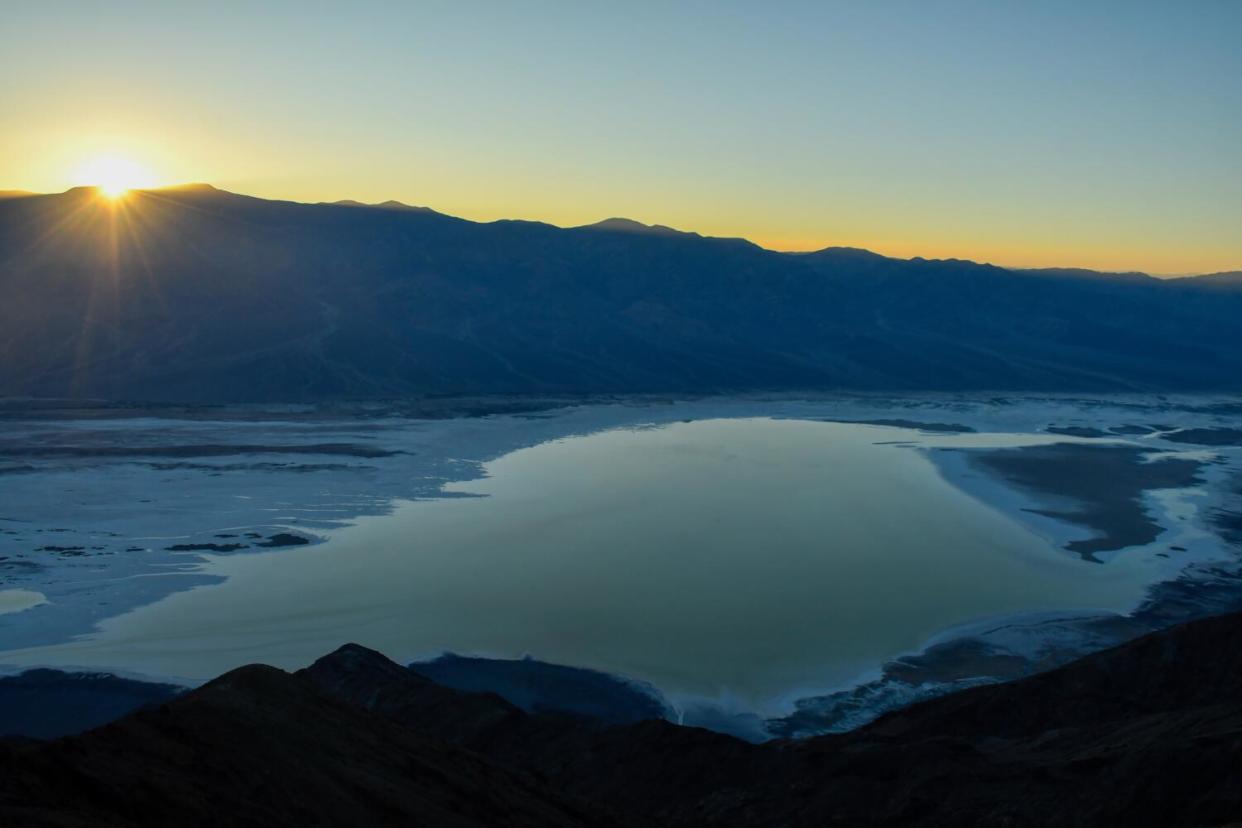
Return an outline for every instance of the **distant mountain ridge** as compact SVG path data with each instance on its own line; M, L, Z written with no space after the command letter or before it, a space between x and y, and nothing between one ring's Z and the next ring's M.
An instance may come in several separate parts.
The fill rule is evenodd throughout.
M716 238L620 219L570 229L526 221L473 222L406 205L314 204L264 200L197 185L132 193L114 205L89 188L0 201L0 396L202 402L309 401L439 394L706 392L757 390L877 390L1154 391L1242 390L1242 284L1234 274L1173 280L1068 270L1011 270L964 261L900 260L846 247L796 254L766 250L744 240Z
M370 204L350 199L346 199L333 202L320 202L324 204L340 206L363 207L367 207L381 209L393 209L410 210L424 212L436 212L427 207L410 205L396 200L389 200L378 203Z

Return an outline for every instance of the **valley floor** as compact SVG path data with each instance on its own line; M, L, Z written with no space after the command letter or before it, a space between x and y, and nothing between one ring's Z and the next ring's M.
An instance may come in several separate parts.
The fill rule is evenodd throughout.
M39 665L103 669L120 674L144 673L195 685L217 664L204 652L203 670L150 669L158 640L129 661L115 654L91 655L113 620L182 592L222 583L220 560L259 553L281 556L293 568L304 548L333 544L338 531L410 501L465 496L455 487L488 474L488 464L519 449L616 428L661 427L688 421L751 417L872 424L909 450L925 454L948 482L1045 539L1051 552L1110 567L1120 556L1153 572L1142 599L1124 611L1040 612L967 619L841 686L791 687L778 712L740 710L716 700L669 696L672 717L753 738L806 735L853 728L890 709L951 690L1032 673L1173 623L1242 607L1242 403L1234 397L985 397L972 395L893 398L869 396L590 400L462 400L313 409L308 408L23 410L5 407L0 451L0 662L13 670ZM263 659L263 651L236 654L243 661Z

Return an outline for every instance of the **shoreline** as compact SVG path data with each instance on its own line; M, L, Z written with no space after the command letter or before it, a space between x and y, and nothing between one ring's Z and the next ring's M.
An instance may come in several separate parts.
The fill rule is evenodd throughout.
M852 396L830 400L729 398L652 404L650 400L631 400L602 405L573 405L519 414L491 414L464 418L421 420L385 417L375 432L357 431L374 444L392 448L381 435L392 429L417 432L422 440L405 446L427 472L417 483L406 482L404 492L394 492L391 478L381 470L352 468L368 480L369 492L341 512L331 513L331 504L318 504L299 517L288 504L277 511L291 521L270 521L264 525L273 532L295 531L314 535L314 530L346 525L364 514L388 514L399 500L445 497L447 484L477 479L488 460L540 442L641 423L658 426L682 420L721 417L765 416L777 419L826 419L834 421L899 420L904 428L928 424L926 445L911 449L925 452L950 484L1044 537L1057 548L1084 538L1083 528L1056 518L1023 510L1037 499L1000 480L981 475L972 478L965 468L952 468L953 464L967 465L969 452L990 449L951 444L987 442L988 433L1015 433L1008 430L1025 425L1035 444L1126 443L1150 446L1150 450L1196 452L1184 443L1158 442L1159 437L1120 435L1092 439L1048 432L1048 428L1068 419L1065 414L1074 412L1079 420L1107 421L1117 425L1117 415L1128 410L1100 400L1085 408L1045 397L1027 401L1027 410L1014 411L1015 404L1000 405L990 400L966 399L961 396L913 399L906 398L906 404L893 408L894 397L883 395L883 407L876 406L876 399ZM934 688L937 659L941 665L939 674L946 674L948 664L958 665L947 690L969 679L961 677L962 665L972 663L998 665L1012 656L1020 638L1015 629L1038 630L1048 642L1050 629L1063 639L1057 649L1068 651L1081 644L1090 647L1148 623L1159 613L1149 608L1146 614L1148 621L1127 623L1126 619L1143 612L1160 588L1178 582L1197 566L1196 572L1231 559L1227 554L1209 554L1207 550L1213 544L1222 549L1219 537L1209 531L1198 537L1183 538L1186 555L1167 559L1165 578L1148 586L1145 598L1127 614L1076 614L1053 621L1035 618L1039 613L981 619L936 632L921 647L880 664L849 685L826 689L796 688L781 697L789 702L790 720L817 708L815 719L831 718L822 701L830 696L838 707L844 692L863 702L855 708L880 711L888 706L882 700L861 698L858 691L887 680L887 693L901 689L891 680L900 675L907 688ZM191 588L214 581L202 572L203 555L181 552L152 563L154 570L119 573L94 581L111 591L128 581L135 590L130 596L136 607L167 594L176 587ZM1160 513L1152 519L1168 531L1169 525L1194 524L1196 519L1178 520L1177 510L1187 508L1184 496L1165 503L1167 496L1150 492L1144 496L1144 504ZM346 425L345 432L364 425L376 426L376 420L342 422L330 419L294 422L318 428L314 435ZM1210 466L1204 486L1215 486L1238 467L1236 455L1227 464ZM443 439L445 429L465 431L437 456L427 454L426 447ZM698 699L707 705L701 715L732 715L722 700ZM297 464L287 464L269 472L280 478L293 475L314 479L316 473L292 471ZM960 652L965 643L982 641L987 650L970 658ZM171 544L201 540L202 531L163 538ZM348 457L359 465L386 463L385 457ZM189 419L180 423L238 425L235 421ZM203 468L163 470L165 474L204 474ZM90 628L101 614L80 619L76 629ZM518 419L527 427L521 434L505 427ZM251 427L270 427L276 420L249 420ZM71 432L97 420L78 420L67 428ZM113 420L110 430L125 431L128 422ZM1236 454L1231 448L1216 446L1210 452ZM229 526L232 530L258 526L244 522ZM0 614L0 631L4 631L4 621L15 617ZM74 466L70 474L90 469ZM319 469L333 475L346 471ZM296 548L279 553L297 555ZM286 492L283 501L297 500ZM1138 411L1151 412L1151 407L1138 407ZM1026 424L1034 421L1041 423L1034 428ZM1025 661L1038 661L1028 653ZM47 665L63 670L64 665ZM0 528L12 528L7 521ZM1019 668L1010 662L1010 671ZM1125 555L1136 551L1127 547Z

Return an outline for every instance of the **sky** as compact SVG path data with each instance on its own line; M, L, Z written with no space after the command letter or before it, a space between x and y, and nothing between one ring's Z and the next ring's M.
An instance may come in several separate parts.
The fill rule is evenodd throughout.
M572 226L620 215L794 251L849 244L896 256L957 257L1017 266L1075 266L1172 274L1242 269L1242 2L1227 0L826 2L592 2L315 2L6 2L0 20L0 188L50 192L88 183L96 158L119 157L144 170L142 185L204 181L235 192L301 201L396 199L476 220L524 218Z

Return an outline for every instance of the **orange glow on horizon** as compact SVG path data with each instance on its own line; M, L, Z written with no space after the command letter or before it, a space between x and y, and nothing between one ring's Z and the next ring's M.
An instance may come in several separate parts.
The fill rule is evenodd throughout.
M75 173L74 180L76 184L97 187L101 195L111 200L120 199L131 190L153 186L155 182L154 176L148 168L129 158L117 155L100 155L92 158L82 164Z
M644 190L598 191L571 201L568 193L545 194L537 190L496 195L493 182L459 170L422 176L416 181L399 179L376 182L363 174L325 173L258 163L219 145L207 153L195 140L135 126L97 136L65 136L44 147L30 144L25 154L38 162L27 170L28 178L0 180L0 187L12 186L39 192L61 192L67 187L98 187L98 201L120 208L133 202L134 191L161 188L182 181L206 181L225 190L262 198L312 203L347 198L371 203L394 199L475 221L526 219L570 227L617 215L712 236L742 237L772 251L807 252L834 246L858 248L897 258L957 258L1009 267L1080 267L1106 271L1141 271L1157 275L1186 275L1239 269L1236 241L1216 238L1210 222L1198 222L1191 230L1175 225L1148 226L1141 235L1103 211L1069 224L1070 215L1016 229L1008 223L1014 209L1001 200L995 209L961 215L938 212L918 203L896 203L881 210L854 209L858 198L812 205L792 199L755 198L727 190L713 194L711 202L691 188L662 195L657 210Z

